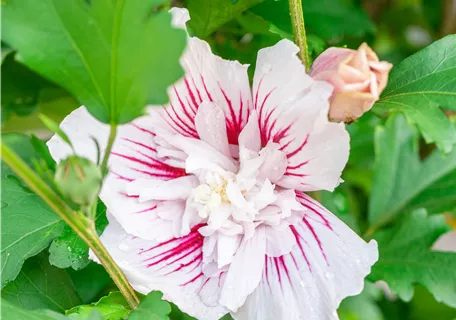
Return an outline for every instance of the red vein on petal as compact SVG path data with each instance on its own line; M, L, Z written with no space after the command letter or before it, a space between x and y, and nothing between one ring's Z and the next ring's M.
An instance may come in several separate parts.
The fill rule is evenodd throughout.
M210 101L213 102L213 99L208 90L203 76L201 75L200 75L203 86Z

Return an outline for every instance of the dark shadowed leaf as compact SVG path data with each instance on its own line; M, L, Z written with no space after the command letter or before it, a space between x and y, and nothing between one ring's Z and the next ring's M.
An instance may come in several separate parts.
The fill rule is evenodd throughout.
M49 264L47 254L43 253L26 261L17 278L4 287L1 293L2 298L23 308L32 310L37 309L49 309L61 312L80 304L81 300L74 286L71 278L66 271L55 267Z
M197 36L203 38L209 35L219 27L234 18L239 14L253 6L263 1L264 0L244 0L240 1L226 0L213 1L195 0L189 0L187 4L191 18L189 25L192 31L194 31Z

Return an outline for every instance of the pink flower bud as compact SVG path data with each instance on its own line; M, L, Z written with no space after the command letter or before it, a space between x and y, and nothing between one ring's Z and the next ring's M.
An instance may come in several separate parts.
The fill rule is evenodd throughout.
M310 75L315 79L329 82L334 86L334 90L331 100L329 116L330 120L340 122L340 121L349 122L353 121L362 116L366 111L370 110L374 103L378 100L380 95L387 83L389 72L393 65L384 61L380 61L374 51L364 42L357 50L332 47L324 51L314 62L310 70Z

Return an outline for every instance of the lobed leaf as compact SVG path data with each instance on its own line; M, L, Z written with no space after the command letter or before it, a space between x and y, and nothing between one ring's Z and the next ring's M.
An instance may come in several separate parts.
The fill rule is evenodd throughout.
M456 204L456 148L450 154L444 155L437 149L421 162L418 152L418 136L402 115L395 115L390 118L384 127L379 127L376 133L375 141L376 145L376 163L374 171L374 176L369 203L369 223L373 229L391 221L401 213L410 212L419 208L425 208L431 213L439 213L454 208Z
M393 294L398 295L403 301L410 301L413 295L415 284L420 284L426 287L434 296L437 301L456 307L456 253L431 251L431 247L438 237L450 229L446 224L443 216L428 216L425 210L418 210L409 215L407 215L390 229L378 233L373 237L378 241L379 249L379 260L374 266L368 278L375 281L382 280L387 282Z
M171 311L171 305L166 301L162 300L163 293L157 291L153 291L146 296L141 302L137 309L132 311L128 319L131 320L169 320L168 316Z
M97 302L87 305L78 306L71 309L66 312L70 319L75 320L81 320L85 319L89 316L95 311L102 316L103 320L111 320L126 319L130 312L128 304L121 293L118 291L114 291L116 292L111 292L106 296L103 297Z

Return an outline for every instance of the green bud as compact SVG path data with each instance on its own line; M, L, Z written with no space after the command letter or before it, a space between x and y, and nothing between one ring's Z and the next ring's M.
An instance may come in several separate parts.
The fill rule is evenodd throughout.
M55 174L55 181L63 195L75 203L81 206L88 206L93 203L96 199L101 187L102 175L99 167L88 159L72 155L58 164Z

